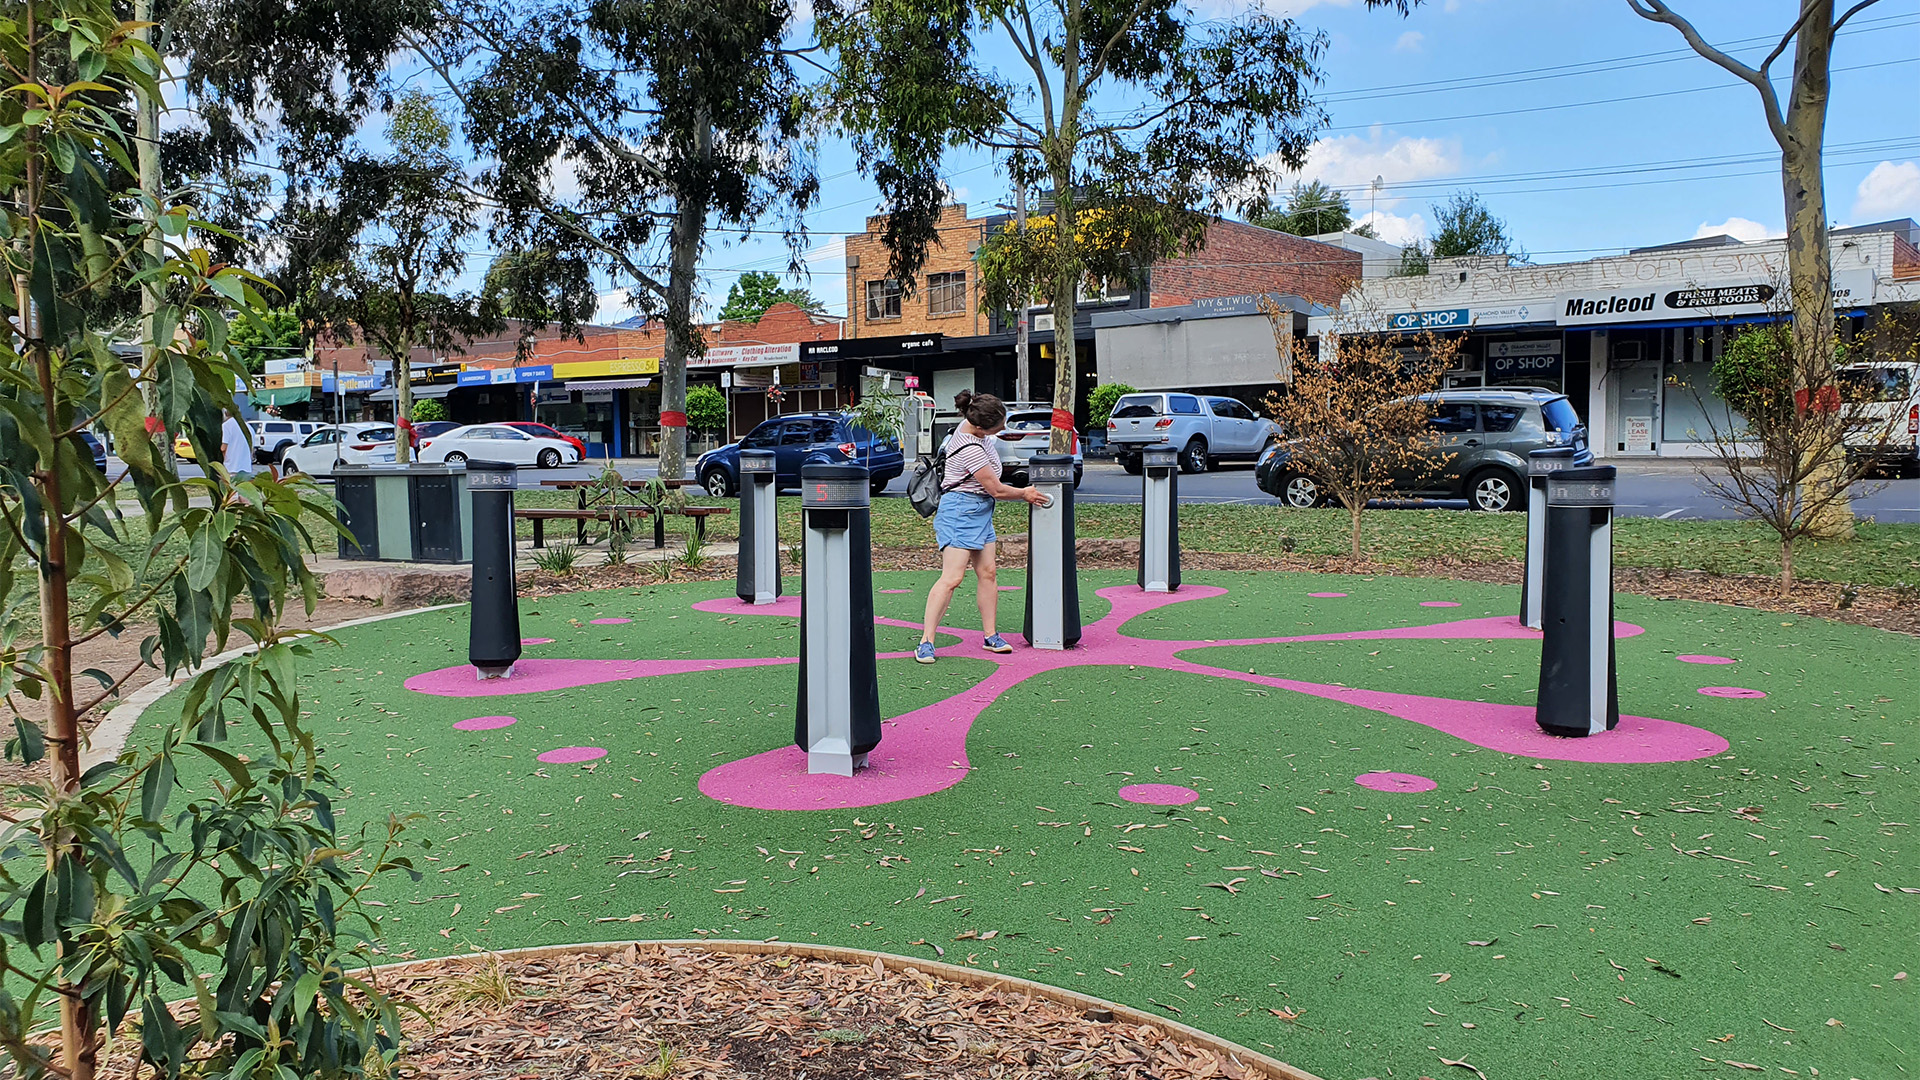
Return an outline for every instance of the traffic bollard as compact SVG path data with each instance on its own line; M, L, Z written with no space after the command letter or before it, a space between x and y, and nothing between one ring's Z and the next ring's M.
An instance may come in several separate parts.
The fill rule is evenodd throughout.
M1142 527L1138 582L1140 587L1147 592L1171 592L1180 586L1180 551L1178 517L1178 451L1169 448L1145 450L1142 454Z
M1541 630L1542 583L1546 559L1547 482L1549 477L1572 466L1574 454L1573 447L1553 447L1532 451L1529 456L1527 527L1521 606L1521 621L1527 628Z
M1591 736L1617 727L1619 719L1615 661L1611 544L1615 469L1609 466L1563 469L1547 481L1547 530L1542 594L1543 636L1536 720L1550 735Z
M881 740L871 570L869 471L861 465L810 464L802 466L803 552L801 632L795 741L807 754L809 772L852 776Z
M739 453L739 511L740 537L737 561L737 596L744 602L759 605L774 604L782 592L778 541L775 470L775 455L772 451L744 450Z
M522 650L516 591L513 504L518 472L513 464L471 460L466 464L467 490L471 501L472 549L469 660L482 680L510 677Z
M1078 643L1082 634L1075 548L1074 467L1072 455L1035 455L1028 464L1029 483L1048 497L1044 505L1029 504L1029 520L1026 597L1023 634L1031 648L1061 651Z

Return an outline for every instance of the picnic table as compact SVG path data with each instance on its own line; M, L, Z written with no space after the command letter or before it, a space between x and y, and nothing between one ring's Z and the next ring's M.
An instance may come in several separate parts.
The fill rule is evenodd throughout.
M577 507L571 511L533 508L516 509L515 517L534 521L534 547L544 547L544 521L557 519L574 520L576 524L576 542L584 546L586 525L590 520L612 520L618 512L650 516L654 526L654 549L664 548L664 515L644 504L619 504L608 502L595 506L591 493L602 486L598 480L561 479L541 481L541 487L577 491ZM697 537L704 542L705 521L708 516L731 513L728 507L684 507L680 513L694 519ZM648 479L629 478L624 481L624 489L629 492L642 490L653 481ZM670 490L698 485L691 479L661 479L661 483Z

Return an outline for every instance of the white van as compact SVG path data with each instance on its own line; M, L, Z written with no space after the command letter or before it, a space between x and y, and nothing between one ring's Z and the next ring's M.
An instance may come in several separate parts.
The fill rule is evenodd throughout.
M1837 379L1852 422L1846 438L1850 454L1871 457L1879 467L1903 477L1920 475L1920 389L1920 364L1895 362L1849 364L1837 369Z

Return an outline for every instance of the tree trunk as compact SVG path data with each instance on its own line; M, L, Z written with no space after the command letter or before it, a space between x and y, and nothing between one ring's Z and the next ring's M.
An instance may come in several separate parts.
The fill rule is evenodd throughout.
M411 432L411 419L413 404L410 376L412 337L410 332L403 332L395 362L396 462L403 465L410 463L413 459Z
M1786 599L1790 598L1793 586L1793 559L1794 539L1783 537L1781 541L1781 598Z
M677 211L669 235L669 267L666 319L666 337L661 368L661 436L657 473L662 479L679 479L685 476L687 359L694 338L699 332L692 319L692 300L696 282L698 257L703 246L708 199L703 181L699 190L678 192ZM703 163L712 151L712 132L703 107L696 133L696 155Z
M153 202L151 214L158 215L163 198L160 154L159 101L151 100L143 90L137 90L136 155L139 189ZM156 342L154 315L158 306L157 286L149 285L141 289L142 362L145 369L153 371L155 355L160 343ZM165 257L165 239L151 217L142 246L150 265L158 265ZM164 471L170 474L177 468L171 437L158 438L159 461ZM133 18L138 24L152 21L152 0L134 0ZM143 383L143 396L149 416L157 414L157 381ZM136 38L154 44L154 29L149 24L136 31ZM175 502L176 512L185 512L186 500L183 491Z
M1362 515L1365 501L1358 499L1350 499L1348 507L1350 518L1351 531L1350 536L1352 557L1356 560L1362 559Z
M1784 203L1788 229L1787 252L1797 390L1826 384L1833 361L1834 308L1832 300L1830 251L1822 174L1824 131L1828 103L1833 17L1833 0L1808 0L1814 10L1807 14L1796 38L1795 69L1780 135ZM1837 490L1844 482L1844 458L1829 452L1834 448L1822 446L1807 450L1819 460L1809 462L1807 505L1814 507L1809 535L1830 539L1851 539L1854 534L1853 512L1845 492ZM1821 439L1838 437L1839 426L1820 425Z
M1055 370L1052 400L1056 419L1063 411L1070 416L1074 410L1077 386L1077 356L1075 332L1078 287L1083 277L1076 246L1077 214L1072 187L1072 143L1064 137L1056 141L1048 156L1058 163L1050 170L1054 191L1055 264L1052 302ZM1071 423L1062 428L1056 421L1052 427L1048 453L1056 455L1072 454L1073 438ZM1070 128L1071 120L1063 129Z

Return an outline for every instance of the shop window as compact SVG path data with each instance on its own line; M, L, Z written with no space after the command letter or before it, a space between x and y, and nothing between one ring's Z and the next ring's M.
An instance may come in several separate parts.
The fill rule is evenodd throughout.
M866 283L867 301L867 319L873 320L897 319L901 317L901 305L902 291L899 281L892 279L870 281Z
M935 317L967 314L966 277L964 271L928 274L929 315Z
M1080 290L1079 301L1087 304L1118 303L1131 299L1132 287L1131 279L1126 273L1104 277L1089 276L1083 283Z

